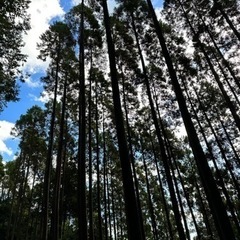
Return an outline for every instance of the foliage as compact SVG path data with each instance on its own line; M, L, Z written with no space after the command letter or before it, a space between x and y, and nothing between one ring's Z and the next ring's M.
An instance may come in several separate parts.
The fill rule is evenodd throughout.
M17 79L23 80L23 76L21 76L21 67L26 59L26 55L21 54L21 49L24 45L22 37L24 32L25 33L30 29L29 20L29 16L27 13L28 6L30 2L29 0L20 0L12 1L2 0L0 8L0 29L1 33L0 40L0 99L0 112L5 107L7 102L12 101L18 101L18 91Z
M200 1L177 0L165 1L160 21L153 21L154 16L150 10L150 1L119 1L113 14L108 19L106 1L90 1L86 4L73 7L67 14L63 22L54 22L42 36L38 46L40 50L40 59L50 58L50 64L43 80L45 88L52 97L44 109L34 106L16 122L13 134L20 139L19 153L14 161L6 163L0 157L0 229L1 239L80 239L79 224L79 184L85 184L86 194L86 208L80 210L86 213L87 228L89 239L126 239L135 240L133 233L139 234L140 239L223 239L228 234L238 239L240 235L239 216L240 189L239 184L240 171L238 114L239 116L239 67L235 57L237 53L238 36L235 30L239 29L238 16L239 7L237 1ZM78 140L84 126L86 133L86 153L80 157ZM80 49L83 45L85 56L85 84L81 86L83 76ZM80 181L79 160L84 161L86 184ZM44 233L43 218L47 212L47 236L43 237ZM129 189L134 189L131 208L126 204L129 200ZM86 124L82 126L83 120L79 121L84 106L86 117ZM139 219L139 225L128 220L132 217ZM217 195L213 197L209 192L210 185ZM126 177L129 172L131 179L126 185ZM134 217L131 210L136 207L137 211ZM225 221L219 220L219 216L224 216ZM84 24L80 23L84 13ZM196 149L200 150L200 161ZM220 228L224 222L227 228ZM221 211L216 212L216 204ZM201 170L204 165L206 172ZM107 52L110 62L107 61Z

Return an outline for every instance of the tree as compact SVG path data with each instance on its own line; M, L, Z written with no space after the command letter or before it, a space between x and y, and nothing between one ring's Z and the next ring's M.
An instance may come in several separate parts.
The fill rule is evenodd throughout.
M123 187L125 195L125 205L127 217L128 235L129 239L141 239L141 229L138 216L137 202L136 199L133 182L128 149L123 122L123 117L121 105L119 92L117 72L115 60L115 50L111 34L110 22L107 4L106 0L102 0L102 4L104 16L104 22L106 31L108 50L109 59L111 76L112 89L114 106L114 110L116 125L119 149L120 158L122 170L123 180Z
M49 134L48 151L46 163L46 168L44 184L45 184L44 188L43 213L43 228L42 235L43 239L48 239L48 223L49 215L48 217L49 205L49 200L50 180L52 164L53 145L54 137L54 132L56 113L57 96L59 85L59 73L60 73L64 58L68 52L67 50L73 45L73 39L70 31L66 24L57 21L54 25L50 26L50 29L46 31L46 33L41 36L42 43L38 44L38 46L40 49L40 53L39 58L45 61L47 56L50 56L52 63L52 73L46 79L54 79L54 83L53 88L54 94L52 112L51 117L51 121L49 129Z
M19 1L19 0L10 2L6 0L2 0L0 10L0 29L1 33L0 40L0 53L1 57L0 68L0 111L4 110L3 109L9 101L18 101L18 93L19 91L17 83L17 79L23 80L23 76L20 76L21 72L20 67L25 61L27 56L21 53L21 49L24 45L22 37L24 32L25 33L30 29L29 20L29 15L27 14L27 10L29 6L30 0Z
M194 156L196 161L199 172L210 206L220 238L223 239L228 239L229 237L234 240L234 234L228 217L223 203L219 192L217 188L210 169L203 151L195 129L191 119L191 117L187 108L185 100L181 90L173 64L166 45L164 36L160 25L158 21L151 2L152 1L148 0L148 4L150 13L153 19L154 24L165 59L168 69L175 91L179 106L186 129L188 136L190 145L193 151Z

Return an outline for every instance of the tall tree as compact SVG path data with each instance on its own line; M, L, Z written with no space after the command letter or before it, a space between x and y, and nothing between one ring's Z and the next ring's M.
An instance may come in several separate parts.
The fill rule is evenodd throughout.
M29 19L29 15L27 14L27 10L29 6L30 0L19 0L10 2L6 0L2 0L0 8L0 29L1 33L0 40L0 54L1 58L0 67L0 111L5 107L7 102L12 101L17 101L19 89L18 88L17 80L21 74L20 66L26 61L26 55L22 54L21 49L24 45L23 38L23 34L27 32L30 28ZM23 75L19 78L23 81Z
M156 31L168 69L171 80L175 91L179 106L185 126L188 136L190 145L193 151L194 156L196 161L201 180L205 190L211 210L213 215L220 239L235 239L233 231L223 203L219 192L217 188L206 158L203 151L198 137L192 121L188 110L186 104L180 85L177 78L176 72L173 66L172 59L171 59L161 27L158 21L151 1L147 0L149 11L153 19L153 21Z
M48 223L49 217L48 213L49 209L49 200L50 180L52 164L52 158L54 138L54 132L56 113L57 96L58 92L59 84L59 75L63 61L64 57L65 51L69 44L69 42L71 46L71 37L70 32L68 28L63 22L57 22L53 25L49 27L51 28L45 32L41 37L42 42L38 46L40 50L39 59L46 60L47 55L52 59L51 68L52 66L51 73L44 80L54 80L53 91L54 93L50 127L49 130L49 134L48 151L46 163L46 167L44 184L43 205L43 228L42 235L43 239L48 239Z
M125 205L127 218L128 234L128 238L131 240L137 239L141 239L141 229L138 214L137 202L136 199L133 182L128 148L126 139L124 126L123 121L123 115L121 106L119 90L118 81L118 76L116 67L115 52L114 44L112 38L111 32L110 21L108 10L107 2L104 0L101 1L103 9L104 19L107 41L109 59L110 67L111 79L113 98L115 119L119 149L119 152L122 170L123 185L125 201Z

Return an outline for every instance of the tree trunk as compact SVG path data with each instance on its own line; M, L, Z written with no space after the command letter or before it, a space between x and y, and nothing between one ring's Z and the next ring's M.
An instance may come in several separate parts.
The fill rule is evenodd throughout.
M96 105L95 112L96 132L96 157L97 167L96 165L97 171L97 203L98 219L98 223L99 239L101 240L103 239L102 230L102 222L101 205L101 196L100 179L100 166L99 141L99 136L98 111L98 85L96 80L95 85L96 85L95 89L96 99L95 107Z
M79 239L83 240L87 239L87 227L86 204L86 153L85 155L86 148L85 143L86 145L86 116L85 109L86 111L85 88L85 73L84 75L85 68L84 61L85 57L84 50L84 0L82 0L81 7L81 20L80 24L79 55L79 68L80 72L79 85L80 85L79 92L79 130L78 153L78 208L79 206L78 215L78 233Z
M137 203L139 215L141 229L142 235L142 239L145 239L145 235L143 223L143 219L141 205L139 193L139 185L136 172L134 155L133 154L132 140L131 135L131 129L129 123L128 111L127 107L126 94L125 83L125 79L124 74L122 68L121 69L122 82L123 90L123 101L125 116L127 132L127 136L129 147L130 152L129 154L131 162L132 168L133 173L134 183L136 194Z
M111 34L110 22L107 4L106 0L102 0L103 11L104 15L104 21L106 33L108 50L111 78L112 90L113 96L114 110L116 126L118 142L120 158L122 173L123 184L125 203L127 221L128 233L128 239L131 240L142 239L141 232L141 225L140 225L137 203L135 194L131 168L128 148L126 139L124 126L123 121L123 116L120 98L116 65L115 54L115 50Z
M57 52L56 69L55 78L54 95L52 111L50 126L48 147L47 156L45 168L44 182L43 197L42 216L43 214L42 230L41 232L42 236L42 240L48 240L48 232L49 212L49 199L50 183L52 164L52 153L53 149L54 133L55 122L56 114L57 93L58 85L58 77L59 71L60 65L59 67L60 57L60 50L58 47Z
M89 144L88 148L89 162L89 240L93 240L93 235L94 237L93 230L93 211L92 192L92 103L92 64L93 66L92 59L92 50L91 48L90 59L90 63L89 82L89 87L88 106L88 126L89 124L88 131L88 140Z
M67 84L67 74L65 75L64 90L62 100L62 110L60 124L60 129L58 143L58 147L56 163L55 187L54 190L53 208L52 213L52 224L51 229L52 227L51 235L51 239L56 240L60 239L59 238L59 234L60 226L59 222L60 216L60 195L62 172L63 155L64 139L64 132L65 118L66 104Z

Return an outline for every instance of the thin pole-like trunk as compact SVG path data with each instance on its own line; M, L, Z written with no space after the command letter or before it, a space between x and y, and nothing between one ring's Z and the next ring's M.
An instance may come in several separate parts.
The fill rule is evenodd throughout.
M111 77L112 91L113 95L114 111L116 126L119 151L122 173L123 184L125 203L128 232L128 239L131 240L142 240L141 230L141 226L140 224L137 204L134 187L132 176L132 172L131 168L128 148L126 139L125 132L122 109L121 105L119 88L118 83L117 69L116 68L115 49L111 33L110 20L108 11L107 0L102 0L102 4L104 16L104 21L106 33L108 50Z
M200 205L203 217L204 223L206 227L207 232L210 237L211 240L214 240L212 227L209 220L209 214L207 213L206 206L203 200L202 195L200 191L199 185L197 181L195 181L196 191L197 189L198 198L200 202Z
M96 94L95 98L96 103L95 104L95 115L96 133L96 161L97 167L96 165L97 171L97 205L98 219L98 223L99 239L101 240L103 239L102 228L102 222L101 203L101 197L100 178L100 163L99 144L99 132L98 113L98 85L96 80L95 85L95 94Z
M89 87L88 106L88 126L89 124L88 131L88 147L89 165L89 240L93 240L94 233L93 232L93 209L92 190L92 64L93 66L92 59L92 50L91 48L90 63L89 82Z
M168 206L167 205L166 199L165 195L162 181L160 171L158 164L157 156L156 153L154 145L152 140L152 136L149 137L151 137L150 142L151 140L151 145L153 153L154 161L156 167L158 179L160 191L161 192L163 204L166 217L168 230L170 236L170 240L173 240L173 233L172 224L170 218L170 210Z
M17 229L17 223L22 221L22 213L24 205L25 199L25 194L30 167L29 158L29 156L27 156L24 154L26 153L22 154L21 163L22 161L22 175L23 173L22 179L20 183L19 192L16 201L16 208L15 215L12 228L11 236L11 240L17 238L16 227ZM26 160L26 165L25 163Z
M240 164L240 159L236 150L229 135L229 133L228 133L226 128L218 112L217 114L218 118L221 124L222 128L224 131L226 137L234 153L234 154L236 161L236 165L237 163L239 168Z
M66 108L66 104L67 84L67 73L65 76L64 86L64 90L63 94L62 103L60 126L59 136L58 143L58 147L56 163L55 187L54 190L53 208L52 213L52 224L51 229L52 227L51 235L51 239L56 240L58 240L60 231L59 232L60 226L59 227L60 211L60 198L61 180L62 164L63 160L62 156L63 156L64 136L65 115Z
M78 213L78 233L79 239L83 240L87 240L87 220L86 207L87 209L86 202L86 145L86 116L85 109L86 111L85 88L85 73L84 75L85 67L84 62L85 58L84 49L84 0L82 0L81 7L80 33L79 46L79 68L80 72L79 85L80 85L79 92L79 129L78 152L78 208L79 206Z
M108 227L110 231L110 225L108 223L108 213L107 192L107 166L106 151L105 140L105 136L103 136L103 145L104 143L103 149L104 153L103 151L103 187L104 195L103 193L104 199L104 213L105 231L105 240L108 240ZM104 129L104 125L103 123L103 127Z
M57 55L56 66L55 79L54 92L54 96L52 110L50 126L49 137L48 148L46 161L45 168L44 182L43 195L43 199L42 214L43 218L42 223L42 229L41 233L42 237L42 240L48 240L48 232L49 212L49 200L50 182L52 166L52 154L53 150L54 132L55 125L56 111L57 95L58 85L59 75L58 77L60 65L59 60L60 62L60 49L57 49Z
M141 142L141 144L142 158L144 167L145 177L146 184L147 190L148 202L150 215L152 228L153 238L153 239L157 240L159 239L158 235L156 219L154 212L154 208L153 204L152 199L150 188L150 186L148 174L146 161L144 152L143 147Z
M106 185L107 197L107 201L108 217L109 233L109 239L112 240L112 222L111 207L110 198L111 200L110 191L109 177L108 174L108 162L106 158L106 168L107 166L106 173Z
M65 192L65 175L67 160L67 143L68 139L67 137L68 129L68 125L66 120L68 119L68 115L66 112L65 117L65 139L63 142L63 154L62 173L62 182L60 192L60 214L61 212L59 219L59 239L62 239L64 233L66 220L67 216L67 212L65 208L64 200Z
M127 104L125 82L125 77L122 68L121 69L122 82L123 90L123 103L125 115L126 124L127 132L127 138L129 146L130 154L130 158L132 166L133 176L134 180L134 184L136 193L136 195L138 210L140 221L142 236L143 239L145 239L145 233L143 223L143 219L141 205L139 193L139 185L137 177L135 165L135 161L133 151L132 143L131 130L129 122L128 109Z
M201 108L208 125L209 126L214 137L216 141L218 147L221 153L223 159L226 165L226 167L232 178L234 186L237 191L239 199L240 197L240 188L236 178L233 171L232 172L232 167L230 162L229 162L227 158L224 150L218 138L216 133L208 116L204 109L204 107L200 99L200 98L196 92L196 89L195 91L196 95Z
M114 193L113 182L113 173L111 170L110 174L111 194L111 199L112 209L113 221L114 235L114 239L116 240L117 238L117 227L116 218L115 201L116 197Z
M26 223L27 227L25 237L27 239L29 239L29 234L30 224L30 220L34 218L30 217L32 216L31 211L33 197L33 193L35 185L36 173L36 171L34 171L33 176L31 189L30 196L30 200L28 204L27 217L28 215L27 220L27 225Z
M179 168L175 157L173 151L168 137L164 128L164 127L160 114L160 112L157 98L157 94L154 82L153 84L153 88L154 92L155 102L157 110L158 116L162 130L164 137L166 146L167 146L169 153L172 157L172 158L174 165L170 162L173 174L174 176L174 166L177 171L178 175L185 197L187 201L188 207L190 211L194 224L199 240L202 238L199 229L198 225L196 221L190 201L186 189L184 185L184 181L183 179ZM188 230L185 226L187 232L188 238L190 234ZM184 225L187 226L187 224Z

